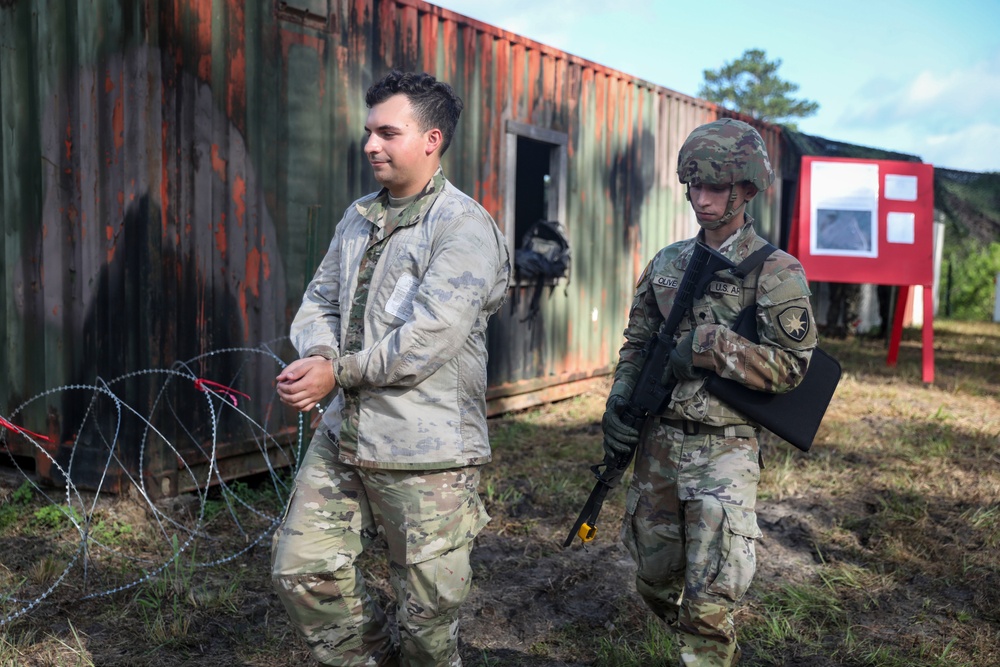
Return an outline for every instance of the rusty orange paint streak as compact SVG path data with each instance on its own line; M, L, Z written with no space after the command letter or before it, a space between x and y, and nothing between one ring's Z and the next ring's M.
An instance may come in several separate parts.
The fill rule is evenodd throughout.
M423 49L423 56L422 67L425 72L432 73L436 70L438 25L438 18L434 15L430 13L424 13L421 18L421 32L420 39Z
M213 143L210 150L212 168L222 181L226 182L227 178L226 169L227 163L225 159L220 157L219 152L219 148L217 144Z
M245 131L246 87L245 21L244 0L230 0L228 15L230 19L229 42L229 58L230 68L227 86L227 114L230 119L241 131Z
M395 20L397 8L393 2L378 2L379 48L379 55L384 61L387 67L393 67L398 65L395 60L396 30Z
M194 21L196 25L195 36L196 40L195 52L200 54L198 61L198 77L205 81L211 81L212 53L212 2L197 1L193 2L181 2L187 9L195 14Z
M72 125L70 121L67 121L66 130L66 138L64 143L65 147L65 156L67 161L71 160L73 140L72 139Z
M553 69L552 92L554 96L554 106L558 113L562 113L564 103L564 89L566 85L566 61L563 59L557 59L553 64Z
M256 248L251 248L246 260L246 274L245 285L248 287L255 298L259 298L260 294L259 289L259 284L261 264L261 252Z
M204 54L199 57L198 66L198 77L207 82L211 80L211 53L207 54Z
M442 25L443 30L444 68L442 75L445 81L455 79L458 65L454 56L458 51L458 45L457 24L451 20Z
M349 10L349 15L345 20L356 29L349 30L348 42L350 52L364 62L368 62L368 54L370 49L369 38L371 34L372 14L372 0L355 0Z
M502 109L498 110L493 108L496 104L503 104L504 95L493 86L492 81L493 62L492 37L482 33L479 37L481 65L480 69L481 77L480 86L482 90L482 115L480 120L484 131L482 136L486 143L483 167L480 172L481 178L477 183L477 197L485 209L502 225L500 213L500 184L498 178L500 167L499 145L503 140L499 128L493 129L494 117L499 118L502 114ZM501 59L497 57L498 69ZM505 78L502 72L497 75Z
M123 99L120 95L116 100L114 105L112 122L113 132L113 140L116 151L121 150L124 143L124 120Z
M625 115L622 121L625 126L626 136L630 146L635 139L635 128L636 124L627 120L635 117L636 91L631 81L624 82L625 108ZM638 114L640 128L642 123L642 114Z
M114 229L109 225L107 225L105 230L106 234L106 238L109 242L109 246L106 253L106 262L110 265L114 258L116 251L116 243L112 242L114 238Z
M214 235L216 248L220 253L223 258L225 258L227 250L226 221L226 217L225 213L221 213L219 223L216 227Z
M547 117L552 117L560 112L556 101L557 94L555 90L555 63L553 59L549 57L544 57L541 62L542 103L546 107Z
M521 115L521 111L523 103L523 58L524 50L522 45L512 44L508 56L509 61L508 72L509 89L510 101L509 105L511 117L516 120L522 120Z
M232 196L235 207L235 213L238 226L243 226L246 209L245 199L246 193L246 186L244 178L237 175L234 179L232 191Z
M497 146L499 138L493 128L494 111L493 107L494 101L499 96L495 95L492 85L493 56L492 37L481 32L474 38L478 48L479 62L478 72L479 76L479 86L482 92L482 114L480 121L483 131L482 135L484 157L479 179L476 183L476 197L496 220L497 218L498 195L497 191L496 174L499 169Z
M528 73L527 78L526 105L526 113L525 117L528 123L534 122L536 118L536 113L541 109L536 109L537 105L541 100L536 99L537 92L537 85L540 74L540 53L536 50L532 49L527 54L527 63Z
M411 63L414 67L418 62L419 50L418 35L419 17L416 7L405 6L396 10L399 15L403 33L401 41L403 46L403 58L406 63Z

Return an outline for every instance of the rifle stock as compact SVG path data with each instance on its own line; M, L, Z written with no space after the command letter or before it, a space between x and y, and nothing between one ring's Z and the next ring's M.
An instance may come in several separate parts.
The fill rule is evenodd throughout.
M675 383L663 384L662 377L674 345L674 335L684 316L696 299L703 295L711 278L718 272L735 268L735 264L719 252L698 241L689 264L686 269L668 316L657 332L647 343L641 354L642 366L634 387L621 414L622 421L641 432L649 416L659 414L666 408ZM634 446L627 455L619 457L606 456L602 463L590 467L598 481L562 546L569 547L577 536L585 543L592 541L597 533L597 519L608 491L616 485L630 464L635 452Z

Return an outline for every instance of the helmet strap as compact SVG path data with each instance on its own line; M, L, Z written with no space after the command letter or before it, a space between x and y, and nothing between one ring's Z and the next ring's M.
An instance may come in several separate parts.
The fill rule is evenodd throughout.
M730 194L726 211L718 220L706 223L699 221L699 225L707 230L712 231L721 227L727 223L741 211L745 205L746 201L742 202L739 206L733 207L737 198L737 192L735 189L735 184L731 184L730 189ZM690 203L690 182L686 186L685 196Z

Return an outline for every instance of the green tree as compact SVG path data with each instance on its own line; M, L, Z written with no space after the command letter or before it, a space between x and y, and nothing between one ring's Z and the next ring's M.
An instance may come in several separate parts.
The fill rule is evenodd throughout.
M816 113L820 105L814 101L793 99L789 95L798 90L798 85L784 81L776 75L782 61L778 59L769 62L764 51L759 49L747 49L741 57L718 70L703 70L705 81L697 94L701 97L730 109L752 116L760 120L777 123L783 122L794 127L787 119L808 117Z
M1000 271L1000 243L992 242L986 245L972 238L966 238L947 251L949 270L944 287L946 291L944 296L950 309L952 319L971 321L989 321L993 314L996 284L996 277Z

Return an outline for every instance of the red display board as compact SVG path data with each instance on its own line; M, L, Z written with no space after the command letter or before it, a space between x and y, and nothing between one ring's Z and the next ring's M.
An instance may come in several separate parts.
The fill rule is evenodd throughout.
M796 238L789 250L801 261L811 281L931 286L933 282L933 165L896 161L803 157L797 213L798 223L793 229Z
M810 281L894 285L901 286L887 360L890 365L895 365L902 331L902 313L912 285L923 285L923 380L929 385L933 380L933 165L923 163L806 156L802 158L798 199L789 240L789 251L800 260Z

